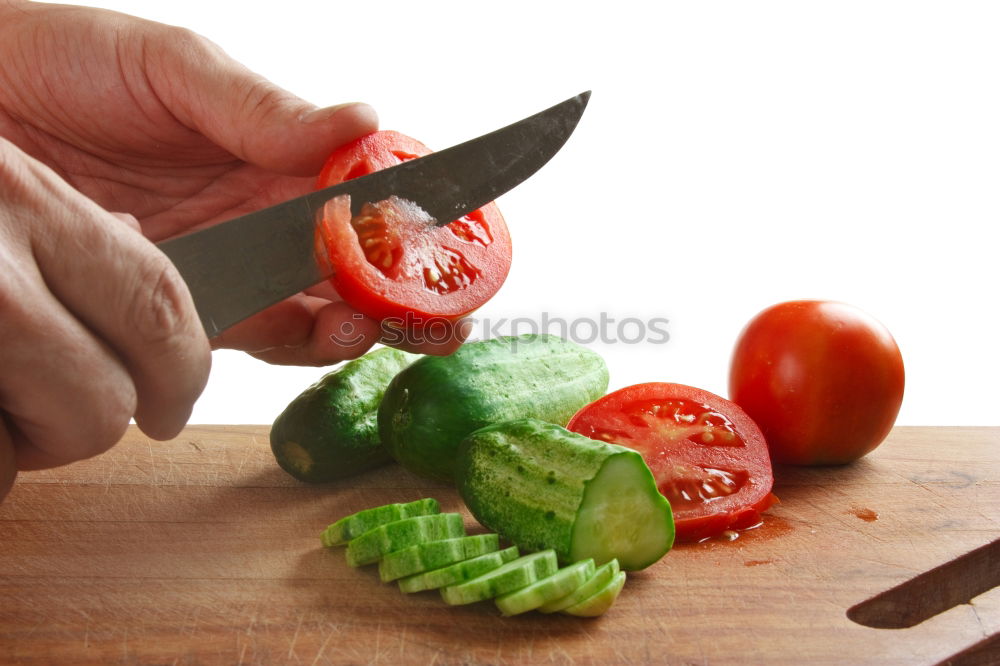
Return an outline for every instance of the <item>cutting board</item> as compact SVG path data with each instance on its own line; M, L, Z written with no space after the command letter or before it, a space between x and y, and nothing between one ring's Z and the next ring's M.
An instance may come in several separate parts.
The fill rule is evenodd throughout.
M394 465L346 481L318 487L300 484L275 467L264 426L193 426L170 442L154 442L132 428L118 446L96 458L58 469L24 474L0 509L0 662L6 664L141 663L214 664L338 663L795 664L986 664L1000 660L1000 588L989 590L1000 581L1000 428L897 428L879 450L845 468L776 468L778 505L769 511L762 526L734 538L679 546L651 568L631 575L616 605L601 619L536 614L503 619L491 604L452 608L431 592L406 597L394 586L380 583L375 568L349 569L341 549L322 549L317 535L328 523L348 513L386 503L436 496L445 510L464 511L453 489L417 478ZM482 531L466 513L469 532Z

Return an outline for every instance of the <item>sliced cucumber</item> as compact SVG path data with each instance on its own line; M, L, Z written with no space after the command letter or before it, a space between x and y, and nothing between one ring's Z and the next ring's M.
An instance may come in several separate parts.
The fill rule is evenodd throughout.
M400 590L405 593L411 593L442 588L451 585L456 585L471 580L496 569L518 557L519 553L516 545L508 548L469 559L441 568L400 579L398 583Z
M464 536L464 526L461 514L455 513L420 516L401 520L382 525L366 532L348 542L346 552L347 563L353 567L361 566L376 562L386 554L421 543Z
M441 595L445 602L451 605L463 605L492 599L527 586L556 572L558 568L557 558L554 550L549 549L544 551L529 554L509 562L494 570L461 584L448 586L441 589Z
M438 501L432 498L426 498L412 502L391 504L361 511L341 519L328 526L321 535L321 540L324 546L330 547L344 544L366 532L385 524L413 517L440 513L440 507Z
M626 573L621 570L611 581L598 591L586 599L565 609L563 612L572 615L584 617L596 617L606 612L615 602L625 583Z
M597 569L593 575L580 586L565 596L544 604L537 609L541 612L551 613L563 610L587 599L602 589L618 574L620 569L617 560L613 559Z
M651 473L639 453L632 451L627 454L614 456L608 459L597 474L587 485L577 513L572 535L570 552L573 559L591 557L602 563L617 558L622 569L630 571L642 569L656 562L671 548L674 538L674 526L669 503L658 491Z
M496 598L495 602L499 610L506 616L516 615L536 609L546 603L562 598L585 583L596 572L593 559L588 559L570 565L561 569L555 573L523 588Z
M407 548L386 554L379 563L380 578L384 582L389 582L397 579L432 570L498 550L499 546L499 538L497 534L481 534L418 544Z
M525 550L554 549L562 562L571 563L592 557L599 565L616 558L623 570L638 570L653 564L671 548L675 536L670 504L658 491L654 477L637 451L575 434L559 426L534 419L523 419L494 424L477 430L463 440L456 463L456 481L463 500L479 522Z

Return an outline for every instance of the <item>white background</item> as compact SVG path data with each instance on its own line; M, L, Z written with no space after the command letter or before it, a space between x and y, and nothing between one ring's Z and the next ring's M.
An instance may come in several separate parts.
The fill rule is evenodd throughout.
M670 338L666 344L594 345L610 364L612 389L640 381L676 381L724 394L731 346L746 320L769 304L797 298L834 299L857 305L887 324L902 348L907 372L906 393L898 424L998 424L996 374L999 367L995 229L1000 215L1000 4L988 2L604 2L304 2L172 2L133 0L92 3L191 28L214 40L248 66L316 104L366 100L377 108L383 123L439 149L492 130L589 88L594 91L590 107L572 140L542 172L499 200L515 241L514 264L505 288L476 315L480 320L525 317L665 317ZM235 352L216 352L212 378L191 419L195 423L268 423L323 369L270 367Z

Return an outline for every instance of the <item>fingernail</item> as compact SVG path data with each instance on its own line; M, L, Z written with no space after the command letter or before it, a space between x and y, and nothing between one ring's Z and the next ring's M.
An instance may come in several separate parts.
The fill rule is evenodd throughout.
M348 107L354 106L361 103L355 102L349 102L315 109L305 113L299 118L302 123L309 124L325 121L335 115L342 110Z

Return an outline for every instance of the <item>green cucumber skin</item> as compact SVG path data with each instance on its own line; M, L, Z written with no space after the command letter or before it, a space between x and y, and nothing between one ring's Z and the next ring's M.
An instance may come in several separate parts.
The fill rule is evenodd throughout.
M562 562L569 562L573 528L586 486L611 456L635 452L623 447L590 439L553 424L533 419L522 419L493 425L478 430L465 439L459 449L456 462L458 490L473 516L483 525L528 551L554 549Z
M346 558L349 566L356 567L374 563L387 553L402 549L419 543L465 536L463 517L457 513L444 513L434 515L420 516L389 523L369 531L350 541L347 545Z
M499 568L460 584L441 588L440 592L443 600L450 605L462 605L489 600L527 586L553 574L558 570L557 558L550 549L542 552L532 553L506 563Z
M539 607L538 610L543 613L551 613L563 610L589 598L603 589L620 573L618 561L614 559L596 569L593 575L578 588L567 595Z
M325 547L344 545L354 538L370 530L391 522L424 515L440 514L440 503L434 498L425 498L411 502L391 504L364 510L340 519L327 527L321 534L321 541Z
M377 410L387 386L398 373L418 359L417 355L390 348L380 348L352 361L327 374L295 398L275 420L270 431L271 449L280 467L295 478L312 483L321 483L356 475L390 462L393 458L381 444L378 431Z
M496 597L495 604L504 616L511 616L534 610L554 599L563 597L582 585L596 571L593 559L587 559L572 564L524 588Z
M483 534L423 543L398 551L386 554L379 563L379 572L382 582L388 582L438 568L499 550L499 537L495 534Z
M378 412L378 423L382 441L395 459L412 472L436 480L453 481L455 453L461 440L474 431L489 424L517 418L531 417L563 425L583 406L604 395L608 385L608 370L602 358L592 351L552 335L525 335L514 337L502 337L467 343L449 357L425 356L398 374L387 388Z
M504 564L518 558L520 554L516 546L511 546L506 549L476 557L441 568L404 578L398 581L398 585L401 591L409 594L429 590L433 590L452 585L456 585L475 578L500 567Z

